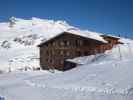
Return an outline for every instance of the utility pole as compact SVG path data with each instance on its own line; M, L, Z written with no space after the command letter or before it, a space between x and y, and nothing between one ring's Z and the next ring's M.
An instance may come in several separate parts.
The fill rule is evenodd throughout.
M122 60L122 55L120 45L118 45L118 49L120 60ZM119 36L120 37L121 37L120 33Z
M129 50L129 54L132 55L132 50L130 44L131 43L127 43Z
M14 60L9 60L9 67L8 72L9 72L13 71L11 69L11 64L13 61Z
M120 45L118 45L118 49L120 60L122 60L122 55Z

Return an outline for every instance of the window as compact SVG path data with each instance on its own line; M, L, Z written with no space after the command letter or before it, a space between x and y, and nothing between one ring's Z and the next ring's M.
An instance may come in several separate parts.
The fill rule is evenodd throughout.
M67 44L68 47L70 44L70 42L68 40L66 44Z
M60 64L64 64L64 60L62 60L61 59Z
M52 64L54 64L54 60L52 58Z
M69 46L70 44L70 42L66 40L64 40L64 42L65 46Z
M70 52L68 50L66 53L67 56L70 56Z
M82 46L83 44L82 40L76 40L76 46Z
M48 62L51 63L52 63L52 59L49 59Z
M109 41L107 42L111 44L113 42L111 40L107 40Z
M83 44L83 43L80 39L79 44L81 47Z
M49 48L51 45L51 43L49 43L48 46Z
M47 57L46 60L47 63L49 61Z
M53 46L57 45L55 44L57 43L53 42Z
M61 46L64 46L64 42L62 40L60 43Z
M61 46L69 46L70 44L70 42L66 40L62 41L60 43Z
M46 54L47 55L49 56L49 53L47 49Z
M78 41L77 39L75 44L76 44L77 47L78 45Z
M54 64L54 59L47 59L48 61L48 63L53 64Z
M56 54L54 53L56 52L52 51L52 55Z
M63 55L64 53L63 49L62 51L61 49L60 54Z

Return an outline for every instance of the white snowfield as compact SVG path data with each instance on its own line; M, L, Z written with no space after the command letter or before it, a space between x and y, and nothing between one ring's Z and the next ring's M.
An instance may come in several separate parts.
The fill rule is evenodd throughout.
M131 53L129 53L129 49L126 46L128 45L121 45L116 47L112 50L100 55L96 56L95 60L92 59L92 63L89 59L88 61L85 65L81 65L69 71L64 72L60 72L56 71L52 73L48 71L35 71L19 72L21 71L2 74L0 76L0 95L6 98L4 99L7 100L54 100L106 100L133 100L133 77L132 79L133 74L132 70L133 70L133 58ZM120 60L119 50L119 46L121 49L122 58ZM130 52L132 52L133 53L133 47Z
M8 27L9 23L0 23L0 45L1 43L0 52L0 71L13 71L8 73L4 73L0 75L0 97L4 97L7 100L133 100L133 40L122 38L119 40L126 44L117 45L113 49L108 51L103 54L91 55L92 56L81 57L73 59L68 59L79 64L77 67L69 71L64 72L54 71L34 71L30 70L39 67L38 60L39 55L38 54L38 48L35 46L41 42L41 41L45 41L49 38L53 37L57 31L60 33L65 30L69 29L74 28L66 23L67 22L57 21L56 22L49 20L45 20L34 18L31 20L15 19L15 25L11 28ZM26 67L29 71L23 71ZM74 31L78 29L72 30ZM94 36L93 38L98 36Z

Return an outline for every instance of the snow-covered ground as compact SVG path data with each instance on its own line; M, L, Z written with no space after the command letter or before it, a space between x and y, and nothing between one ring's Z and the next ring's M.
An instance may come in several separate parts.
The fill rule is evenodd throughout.
M31 20L26 20L15 18L15 23L13 27L9 27L9 23L0 23L0 73L7 71L13 71L8 73L4 73L0 75L0 97L4 97L7 100L133 100L133 44L133 40L122 38L121 37L121 41L125 44L116 45L113 49L108 51L103 54L100 54L72 59L70 60L79 63L78 67L66 72L52 71L32 71L32 69L39 67L39 61L38 63L39 53L37 46L41 41L45 41L50 38L61 32L65 31L82 32L82 31L74 27L69 25L65 22L62 21L44 20L36 18L32 18ZM102 41L102 38L99 38L98 33L86 31L83 31L89 33L87 36L98 39ZM26 69L29 71L22 71Z
M115 47L111 50L106 52L105 54L99 54L93 57L94 56L88 56L81 58L77 58L77 59L73 61L76 61L80 60L80 62L85 62L84 65L80 65L76 68L73 69L69 71L64 72L54 71L56 72L52 73L49 71L22 71L24 72L17 71L9 73L5 73L0 75L0 96L4 97L5 99L6 100L40 100L72 100L133 100L133 77L132 79L133 73L133 45L131 41L130 40L131 44L127 44L119 45Z
M133 71L133 59L124 59L124 57L120 60L121 59L117 59L117 61L113 60L106 60L106 58L113 58L108 56L110 56L111 55L106 55L105 60L104 57L99 58L98 57L99 61L89 64L91 63L85 65L79 66L76 68L66 72L61 72L55 71L55 73L53 73L46 71L35 71L19 72L15 72L7 73L0 75L0 95L6 98L4 99L6 100L54 100L105 100L133 100L133 77L132 79L133 74L132 69Z

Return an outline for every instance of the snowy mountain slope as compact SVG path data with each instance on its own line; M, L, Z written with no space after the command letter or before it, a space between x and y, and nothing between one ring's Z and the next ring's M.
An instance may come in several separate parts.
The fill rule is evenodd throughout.
M65 21L61 21L45 20L37 18L32 18L31 20L27 20L16 18L12 17L9 22L1 23L0 24L0 61L1 67L0 65L0 70L8 71L9 69L12 70L21 69L27 67L27 66L31 68L38 67L39 67L39 61L38 63L39 53L38 48L36 47L40 42L44 41L53 35L64 31L71 28L75 28L66 23ZM11 23L12 25L12 26L10 25Z
M89 31L85 30L81 30L77 28L70 25L64 21L44 20L46 19L33 18L28 20L12 17L9 20L9 22L0 23L0 64L1 64L0 69L4 71L21 69L21 70L26 68L27 70L27 66L29 67L28 69L31 69L35 67L35 65L37 69L39 66L38 57L39 59L39 52L37 46L39 44L43 41L45 41L58 35L65 31L78 35L79 35L90 38L100 40L98 41L107 42L101 37L100 37L99 33ZM36 64L34 63L32 62L36 62ZM34 59L34 61L31 60ZM34 58L29 58L32 57ZM28 60L28 64L27 62Z

